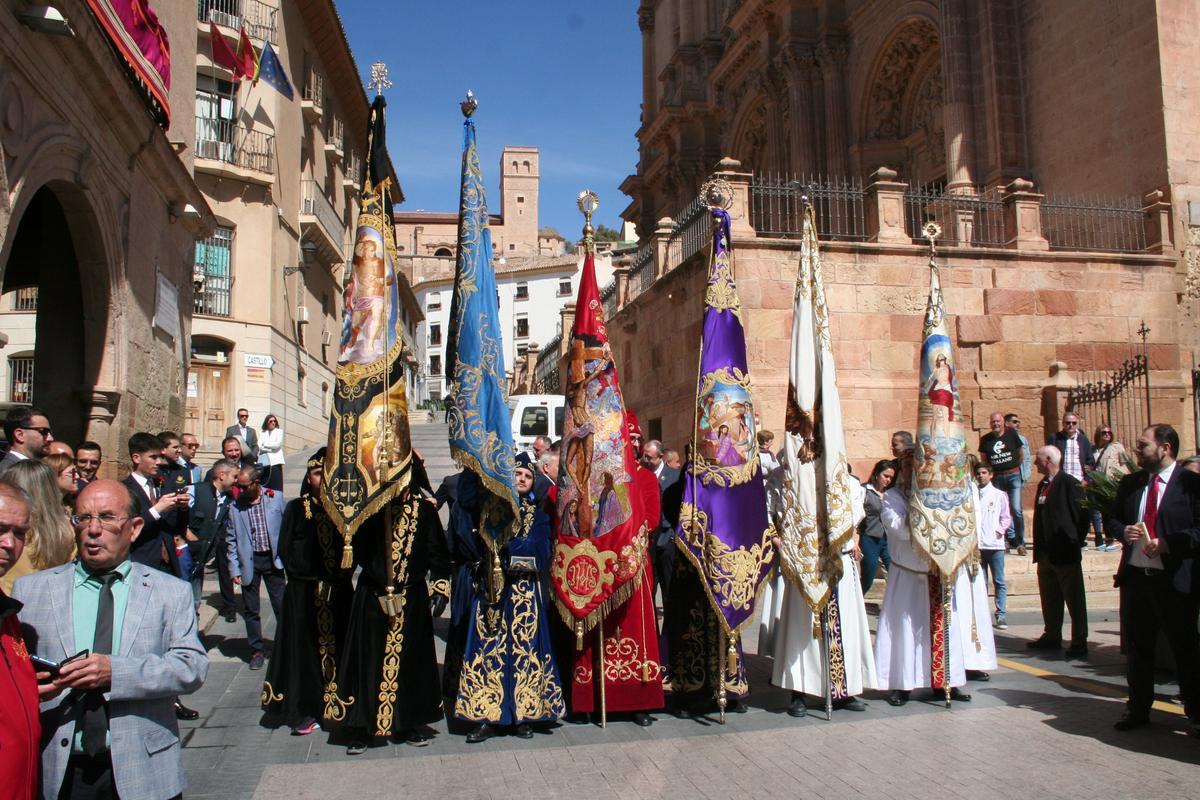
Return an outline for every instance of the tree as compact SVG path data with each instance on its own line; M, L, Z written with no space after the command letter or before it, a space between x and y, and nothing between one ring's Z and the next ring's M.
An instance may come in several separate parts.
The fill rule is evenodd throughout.
M617 242L621 241L621 234L619 230L611 228L601 223L597 227L595 233L595 240L601 242Z
M540 238L551 238L566 241L565 237L556 230L555 228L547 226L548 227L543 227L539 230L538 234Z

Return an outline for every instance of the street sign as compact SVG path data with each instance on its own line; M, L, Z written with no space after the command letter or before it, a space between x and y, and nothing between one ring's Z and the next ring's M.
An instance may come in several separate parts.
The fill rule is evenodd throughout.
M266 354L244 353L244 363L246 367L251 368L273 369L274 360L272 356Z

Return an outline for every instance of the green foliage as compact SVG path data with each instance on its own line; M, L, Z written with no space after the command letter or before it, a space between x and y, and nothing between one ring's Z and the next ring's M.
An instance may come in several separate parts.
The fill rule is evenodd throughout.
M1086 473L1088 484L1085 488L1085 497L1082 505L1085 510L1107 513L1115 499L1117 488L1124 475L1119 475L1112 477L1100 470L1093 470ZM1140 469L1128 454L1122 454L1122 465L1130 472L1135 472Z
M595 240L599 242L616 242L621 241L621 234L619 230L611 228L601 223L596 227L595 234Z

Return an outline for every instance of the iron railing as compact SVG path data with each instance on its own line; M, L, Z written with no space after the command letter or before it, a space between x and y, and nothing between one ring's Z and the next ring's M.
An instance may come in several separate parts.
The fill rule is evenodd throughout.
M341 118L331 114L326 124L325 135L325 143L327 148L332 147L339 153L343 150L344 144L344 124Z
M9 401L15 403L33 403L34 356L15 356L9 358Z
M38 308L38 287L27 287L16 290L13 295L12 306L12 311L36 311Z
M605 310L605 318L608 319L615 315L617 309L617 282L614 280L600 290L600 299Z
M563 335L559 333L540 349L534 370L534 393L554 394L561 392L559 366L559 351Z
M278 7L269 6L259 0L197 0L197 17L200 22L214 22L218 25L234 30L245 27L248 34L252 39L265 39L277 45Z
M345 152L343 171L343 185L350 188L358 188L361 180L362 162L362 158L356 151L350 150Z
M235 232L231 228L217 227L213 235L196 243L193 277L194 289L193 313L226 317L230 316L230 302L232 282L232 243Z
M651 286L655 278L655 274L652 245L648 242L640 247L631 259L630 274L630 281L632 286L636 286L638 293L645 291Z
M1048 195L1042 200L1040 210L1042 234L1053 249L1111 252L1146 252L1145 214L1137 197L1087 197L1059 194Z
M196 118L196 157L218 161L265 174L275 174L274 135L268 132L250 129L231 120L206 118Z
M1194 363L1191 370L1192 386L1193 424L1194 439L1196 450L1200 454L1200 369Z
M1007 240L1001 188L997 187L986 191L976 188L960 193L949 193L940 185L908 187L904 195L907 231L915 243L922 244L926 242L922 229L927 222L935 221L943 228L939 244L954 246L1004 246Z
M323 77L314 65L310 64L306 66L305 75L305 79L301 93L302 100L310 102L319 109L323 107L324 95Z
M667 263L664 268L664 272L672 270L703 249L711 236L712 225L708 206L702 197L695 197L677 216L668 239L667 256Z
M1114 441L1123 443L1129 450L1147 424L1151 424L1151 405L1148 358L1144 351L1132 353L1120 366L1110 372L1092 373L1081 379L1077 386L1068 392L1066 410L1075 412L1080 418L1080 429L1091 438L1096 425L1107 425L1112 429Z
M867 238L865 206L865 193L861 179L825 175L791 176L755 174L750 185L750 205L751 223L757 235L775 238L799 237L802 232L804 213L804 198L807 194L813 206L821 241L861 241Z
M342 242L345 238L345 225L330 201L325 195L319 183L314 180L303 180L302 185L302 193L301 214L315 217L332 242Z

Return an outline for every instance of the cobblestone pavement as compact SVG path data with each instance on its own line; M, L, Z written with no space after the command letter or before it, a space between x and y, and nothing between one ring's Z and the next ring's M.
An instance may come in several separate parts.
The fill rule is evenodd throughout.
M905 708L890 708L881 692L868 692L866 713L835 712L832 723L813 716L795 720L784 713L789 694L769 686L770 658L757 656L756 625L749 626L745 642L753 692L747 713L729 715L724 727L714 718L682 720L660 713L654 726L643 729L626 720L610 720L608 726L563 724L528 740L500 736L480 745L466 745L461 728L437 724L435 740L426 749L391 744L351 758L323 732L294 738L286 727L264 727L258 704L263 673L248 671L244 624L224 622L205 609L211 669L205 687L185 701L202 713L197 723L181 723L189 798L338 798L453 797L457 798L646 797L730 798L735 796L829 798L1060 798L1200 797L1200 741L1186 735L1182 710L1170 701L1178 688L1162 684L1153 727L1122 735L1111 728L1122 711L1124 688L1115 611L1098 611L1091 614L1090 657L1085 663L1030 655L1024 644L1042 631L1038 612L1009 612L1010 629L997 636L1001 665L988 682L968 684L975 700L948 709L917 694ZM269 635L275 624L264 602L264 625ZM445 634L445 618L437 620L439 637Z

